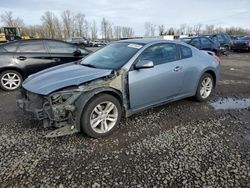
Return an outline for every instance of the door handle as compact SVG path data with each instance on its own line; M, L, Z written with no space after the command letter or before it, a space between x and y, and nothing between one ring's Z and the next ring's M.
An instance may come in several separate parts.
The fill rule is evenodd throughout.
M22 61L26 60L28 58L24 56L20 56L16 58Z
M59 62L60 60L60 58L52 58L52 60L56 61L54 62Z
M174 69L175 72L178 72L182 70L182 66L176 66Z

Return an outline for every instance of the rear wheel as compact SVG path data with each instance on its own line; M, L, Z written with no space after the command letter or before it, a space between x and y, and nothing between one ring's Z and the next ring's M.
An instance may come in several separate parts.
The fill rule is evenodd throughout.
M12 70L8 70L3 72L0 74L0 88L6 91L12 91L18 89L21 85L23 80L21 74L16 71Z
M211 94L214 87L214 80L212 76L210 74L206 73L201 77L201 78L199 82L199 83L196 93L195 98L199 101L206 101L209 97Z
M106 136L111 134L119 123L121 118L121 106L119 101L114 97L108 94L100 94L93 98L87 105L84 110L82 114L81 125L82 129L85 133L91 137L96 138L98 138Z

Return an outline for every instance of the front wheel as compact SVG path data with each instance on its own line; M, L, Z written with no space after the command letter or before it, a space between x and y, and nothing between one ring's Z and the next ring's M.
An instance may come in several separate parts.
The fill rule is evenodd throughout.
M210 74L206 73L201 77L201 78L198 85L195 97L198 101L206 101L209 97L211 94L214 87L214 80L212 76Z
M115 128L119 123L121 118L121 111L122 113L120 102L114 97L108 94L102 94L95 96L87 105L82 113L81 126L83 131L89 136L94 138L98 138L106 136L111 134Z
M21 74L16 71L12 70L8 70L3 72L0 74L0 88L6 91L13 91L17 89L21 86L23 80Z

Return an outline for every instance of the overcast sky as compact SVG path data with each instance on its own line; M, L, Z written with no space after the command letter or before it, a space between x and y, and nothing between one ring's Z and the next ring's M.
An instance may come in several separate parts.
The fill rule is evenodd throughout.
M106 18L114 25L127 26L133 27L137 35L144 35L144 24L147 20L156 25L164 24L166 28L173 27L177 27L181 24L189 24L193 25L199 23L204 25L209 24L214 24L218 26L240 26L246 28L250 28L250 0L171 0L0 0L0 13L7 11L12 11L14 15L22 18L27 25L37 24L41 24L41 15L46 11L51 11L60 16L61 12L68 9L76 13L80 11L86 15L88 21L96 20L99 24L103 16Z

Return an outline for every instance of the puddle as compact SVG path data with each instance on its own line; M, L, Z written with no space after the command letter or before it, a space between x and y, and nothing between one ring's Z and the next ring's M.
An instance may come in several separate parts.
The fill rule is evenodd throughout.
M250 108L250 98L237 99L233 98L223 98L221 99L217 100L219 101L211 102L210 105L216 110L220 110L237 109L245 109Z

